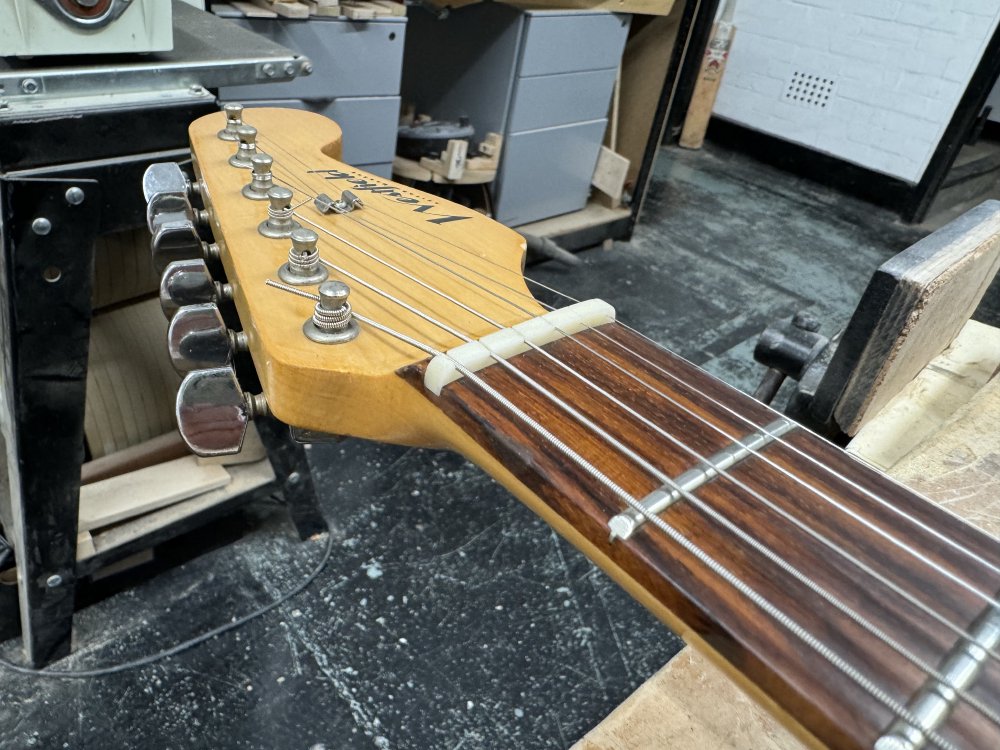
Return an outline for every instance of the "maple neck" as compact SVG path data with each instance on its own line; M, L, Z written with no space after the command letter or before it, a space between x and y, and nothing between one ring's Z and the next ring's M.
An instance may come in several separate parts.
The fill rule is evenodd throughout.
M461 429L468 442L456 446L488 470L684 638L705 647L807 740L835 748L910 747L980 748L1000 746L1000 726L981 711L1000 704L1000 661L991 638L1000 631L1000 611L994 606L1000 586L1000 544L745 395L619 325L611 324L512 358L516 370L495 365L449 385L436 397L423 387L423 364L402 374ZM951 679L972 638L987 648L921 745L890 744L889 739L907 730L907 721L922 717L920 702L941 676ZM669 506L638 528L628 499ZM517 406L518 415L489 392L485 384ZM552 433L544 438L525 416Z

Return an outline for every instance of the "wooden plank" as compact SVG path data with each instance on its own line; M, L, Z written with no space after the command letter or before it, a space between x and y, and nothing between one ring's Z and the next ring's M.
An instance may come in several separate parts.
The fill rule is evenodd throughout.
M610 208L602 205L592 198L585 207L578 211L523 225L517 227L519 232L545 237L557 236L575 231L589 228L626 218L630 215L630 210L626 208Z
M201 465L193 455L89 484L81 487L79 510L79 530L86 531L102 527L149 512L205 492L223 487L230 482L230 473L219 465Z
M816 410L833 401L836 424L849 435L855 435L867 419L876 414L936 356L948 347L971 316L1000 266L1000 201L988 201L919 242L881 266L869 284L835 354L821 388L817 391Z
M81 484L85 485L101 480L106 479L167 461L180 458L190 453L179 433L174 430L120 451L97 458L84 464L81 471Z
M848 446L848 451L883 471L892 471L899 461L930 439L937 440L935 433L946 423L993 377L1000 365L1000 329L969 320L949 348L937 357L891 400L879 414L864 425Z
M597 189L610 198L612 207L620 206L630 164L629 160L605 146L601 146L591 183Z
M308 7L300 3L281 0L253 0L254 4L266 9L271 10L281 17L299 19L308 19L309 15L309 11Z
M380 6L388 11L388 15L396 17L405 17L407 14L407 10L405 4L391 0L372 0L372 4Z
M233 0L230 4L249 18L258 18L273 19L279 17L276 12L255 2Z
M93 533L93 548L96 554L103 553L170 526L185 518L227 501L237 496L274 481L274 473L269 462L264 460L249 464L230 467L231 482L226 486L148 513L137 518Z
M164 349L167 324L156 298L110 310L94 316L91 328L89 368L87 375L85 432L92 457L97 458L117 452L167 433L174 428L174 401L181 378L172 367Z
M341 4L341 13L343 16L353 20L368 20L373 19L376 15L376 11L372 8L363 7L359 4L350 4L345 2Z
M678 3L670 14L664 17L634 16L623 54L619 113L618 142L614 150L631 161L626 186L633 189L650 139L660 135L651 133L658 103L665 83L680 24L684 3Z
M669 15L675 6L674 0L546 0L542 5L536 0L505 0L506 4L529 8L563 9L600 10L623 13L663 16ZM484 0L427 0L426 4L430 7L457 9L469 5L475 4Z

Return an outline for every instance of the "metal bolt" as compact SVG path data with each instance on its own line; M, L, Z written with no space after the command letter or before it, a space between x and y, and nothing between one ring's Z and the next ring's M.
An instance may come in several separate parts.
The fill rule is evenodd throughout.
M37 93L40 88L38 81L33 78L26 78L21 81L20 87L23 93L31 95Z
M189 87L189 93L198 96L202 95L206 93L206 89L202 86L198 84L194 84Z
M38 217L32 221L32 231L37 235L41 236L48 235L53 227L51 223L46 217Z
M270 78L276 76L276 71L275 66L271 63L267 63L262 66L262 71L266 77Z
M295 471L289 474L287 480L289 484L297 484L301 480L301 476L299 472Z
M85 193L81 188L74 186L66 190L65 197L68 204L76 206L81 204L85 198Z
M295 66L291 63L286 63L283 68L286 75L293 76L295 73Z
M301 75L311 75L314 69L312 63L307 60L301 64Z
M62 585L64 579L58 574L54 574L49 576L46 580L46 584L48 588L56 588Z

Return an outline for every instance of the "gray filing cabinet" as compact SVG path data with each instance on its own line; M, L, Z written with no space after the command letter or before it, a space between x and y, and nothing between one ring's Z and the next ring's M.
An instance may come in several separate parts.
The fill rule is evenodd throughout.
M629 16L597 11L520 10L500 4L480 4L454 10L443 20L418 8L412 10L404 62L403 97L417 105L417 111L441 120L468 116L480 138L489 130L505 136L499 172L494 186L496 219L513 226L584 208L589 194L590 183L606 127L610 99L629 24Z
M309 57L315 67L312 75L281 83L220 88L220 101L240 101L247 106L279 106L306 109L326 115L337 122L343 130L343 161L388 179L395 150L400 104L401 70L407 18L392 17L359 22L338 18L317 17L304 21L290 19L268 20L230 19L241 25Z

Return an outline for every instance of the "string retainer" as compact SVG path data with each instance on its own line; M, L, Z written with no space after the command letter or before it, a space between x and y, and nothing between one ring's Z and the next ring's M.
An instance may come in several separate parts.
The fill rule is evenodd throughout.
M317 196L314 201L315 207L322 213L348 213L358 208L363 208L364 204L362 200L350 190L343 191L339 200L335 200L323 192Z

